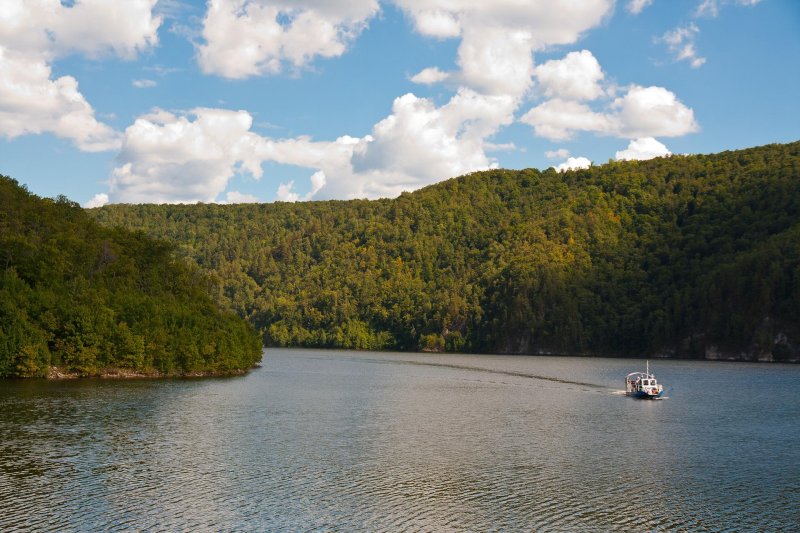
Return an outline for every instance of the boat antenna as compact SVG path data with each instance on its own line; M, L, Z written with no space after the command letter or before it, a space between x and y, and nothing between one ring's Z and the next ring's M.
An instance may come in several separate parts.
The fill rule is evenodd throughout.
M646 360L646 373L649 377L649 360Z

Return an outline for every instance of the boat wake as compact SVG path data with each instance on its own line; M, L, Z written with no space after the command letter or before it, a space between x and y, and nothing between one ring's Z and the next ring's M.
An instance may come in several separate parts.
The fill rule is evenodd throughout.
M448 363L442 363L431 361L419 361L404 359L384 359L364 358L363 360L379 363L415 365L470 371L490 374L532 379L568 385L575 385L585 387L604 392L608 391L610 387L599 384L565 379L561 378L516 371L504 370Z

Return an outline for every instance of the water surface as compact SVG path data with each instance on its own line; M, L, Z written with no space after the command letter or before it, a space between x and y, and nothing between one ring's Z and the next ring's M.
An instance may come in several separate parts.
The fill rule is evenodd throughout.
M637 401L620 394L624 375L644 362L614 359L401 354L272 349L265 352L264 366L244 377L220 379L107 381L0 381L0 530L89 530L472 531L587 530L796 531L800 522L800 411L797 404L800 366L656 361L650 366L667 389L668 400Z

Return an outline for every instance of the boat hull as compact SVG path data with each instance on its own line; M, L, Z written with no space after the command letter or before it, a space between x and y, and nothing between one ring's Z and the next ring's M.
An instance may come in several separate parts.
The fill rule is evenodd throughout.
M628 392L627 394L632 397L638 399L650 399L654 400L659 399L663 396L663 390L653 394L647 392L641 391L634 391L632 392Z

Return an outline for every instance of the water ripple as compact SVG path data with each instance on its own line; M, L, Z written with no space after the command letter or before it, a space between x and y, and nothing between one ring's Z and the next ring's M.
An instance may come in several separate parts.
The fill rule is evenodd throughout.
M627 362L558 359L437 358L421 362L380 354L335 354L279 352L268 358L265 367L242 379L55 383L7 382L0 385L0 531L424 531L674 531L793 530L800 521L800 453L797 448L800 419L788 400L763 402L758 395L732 399L721 390L748 390L754 375L734 372L715 381L718 391L706 389L705 403L680 395L669 402L639 402L612 393L605 371L615 380L625 372ZM780 390L800 376L795 368L770 367L756 374ZM691 368L680 376L688 392L697 388ZM684 363L659 364L677 377Z

